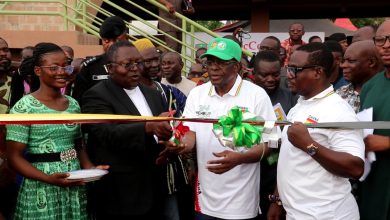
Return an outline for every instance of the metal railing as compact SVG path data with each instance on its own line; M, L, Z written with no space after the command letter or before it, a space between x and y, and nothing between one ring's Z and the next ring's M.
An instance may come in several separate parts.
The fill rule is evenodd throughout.
M63 31L70 31L69 23L70 24L74 25L74 30L77 28L86 33L99 37L99 29L104 19L95 16L99 13L104 16L107 17L114 15L113 13L106 9L104 9L89 0L75 0L72 5L68 4L66 0L0 0L0 15L22 15L59 16L63 18L64 24ZM191 65L194 61L196 48L195 47L195 41L205 44L208 44L195 35L195 29L205 33L213 37L218 37L218 35L188 18L177 12L176 11L173 15L182 21L182 26L179 27L164 19L131 0L125 0L121 3L126 3L140 10L158 20L165 22L178 31L182 33L182 40L176 39L167 33L162 31L149 21L145 20L137 15L129 11L117 4L112 0L101 0L114 9L119 11L130 17L134 20L137 20L148 26L148 27L182 45L181 55L184 60L186 65L185 69L188 70ZM56 11L39 11L17 10L7 10L6 6L13 3L57 3L63 9ZM140 37L144 37L149 39L156 45L160 46L168 51L173 51L173 49L168 47L164 41L134 25L130 22L126 22L127 27L134 32ZM165 6L154 0L145 0L160 9L168 11ZM130 41L134 41L138 39L134 36L130 36ZM91 10L95 11L96 15L87 12ZM251 53L244 51L247 55L251 56Z

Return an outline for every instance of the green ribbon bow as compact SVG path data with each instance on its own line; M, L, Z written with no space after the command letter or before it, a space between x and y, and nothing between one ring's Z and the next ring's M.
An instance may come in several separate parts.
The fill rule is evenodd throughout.
M235 146L245 146L249 148L256 144L260 143L261 138L263 130L263 126L254 126L247 123L242 123L243 117L243 113L241 109L236 106L229 110L228 115L220 117L218 123L213 125L214 129L218 129L222 128L222 133L225 138L232 134L233 140ZM253 119L248 120L255 120L255 118L251 118Z

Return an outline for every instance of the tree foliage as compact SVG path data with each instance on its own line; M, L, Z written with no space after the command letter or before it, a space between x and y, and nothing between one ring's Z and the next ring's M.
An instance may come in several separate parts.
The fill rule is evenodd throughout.
M358 28L369 25L376 27L377 27L386 19L381 17L379 18L352 18L350 19L353 24ZM214 30L215 29L223 26L224 25L222 22L218 21L205 21L201 20L203 21L196 21L197 23L210 30ZM195 29L195 33L196 32L200 30Z
M210 30L214 30L215 29L223 26L224 24L222 22L218 21L196 21L197 23ZM195 33L196 32L200 30L195 29Z
M357 27L359 28L365 26L370 25L376 27L377 27L386 19L384 18L350 18L351 22Z

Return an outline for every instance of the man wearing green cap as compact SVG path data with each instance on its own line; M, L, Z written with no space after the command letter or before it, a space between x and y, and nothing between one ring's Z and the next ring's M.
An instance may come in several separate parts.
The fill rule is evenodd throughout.
M198 169L198 175L196 179L196 189L195 202L196 220L221 219L254 219L259 213L259 197L260 165L259 161L266 148L265 144L255 145L250 148L238 147L236 151L222 145L212 131L213 127L212 123L197 123L189 122L185 124L190 127L191 131L186 133L182 145L177 146L172 144L167 148L174 152L184 153L194 150L196 141L196 146ZM207 58L207 69L210 77L210 81L192 89L188 97L183 116L191 118L206 118L215 119L227 114L229 110L236 106L243 110L254 114L267 120L276 120L270 99L264 90L256 85L242 79L239 75L242 50L239 45L230 39L222 38L216 38L210 41L207 52L201 56ZM263 134L262 142L269 142L271 135ZM273 129L272 135L278 130ZM272 138L272 143L278 141Z

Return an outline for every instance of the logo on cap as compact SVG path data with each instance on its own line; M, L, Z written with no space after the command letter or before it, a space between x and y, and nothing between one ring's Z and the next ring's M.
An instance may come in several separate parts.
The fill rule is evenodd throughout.
M213 43L210 45L210 48L215 48L217 46L217 42L213 41L215 42L211 42Z
M217 44L217 48L220 50L225 50L226 48L226 43L224 42L220 42Z

